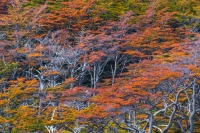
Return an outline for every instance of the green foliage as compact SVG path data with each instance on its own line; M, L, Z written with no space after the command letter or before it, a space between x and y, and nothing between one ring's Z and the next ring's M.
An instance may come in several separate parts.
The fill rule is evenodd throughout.
M24 4L23 3L23 7L27 7L31 8L37 6L41 4L45 4L46 0L31 0L31 1Z
M62 2L65 2L69 0L51 0L53 1L49 1L47 2L48 8L47 10L53 10L51 9L55 10L63 7ZM46 2L46 0L35 0L28 2L24 4L23 3L23 7L25 7L32 8L40 5L41 4L45 4Z
M200 1L192 0L187 1L183 0L173 1L175 0L170 0L168 1L160 1L158 5L156 5L157 10L161 10L165 9L165 12L175 12L177 13L176 17L177 23L181 24L182 25L189 26L190 28L197 25L196 21L200 18L199 13L200 15Z
M67 0L54 0L56 1L52 1L48 2L48 9L46 9L51 11L52 10L56 10L62 8L63 6L62 2L65 2Z
M17 63L6 63L2 60L0 60L0 77L5 76L5 75L10 73L16 69Z
M118 20L120 15L122 15L126 12L132 10L135 14L137 16L145 13L146 8L147 10L148 4L150 2L143 0L145 1L139 0L122 0L124 1L116 0L98 0L96 5L96 8L99 8L104 10L104 12L99 15L106 20Z

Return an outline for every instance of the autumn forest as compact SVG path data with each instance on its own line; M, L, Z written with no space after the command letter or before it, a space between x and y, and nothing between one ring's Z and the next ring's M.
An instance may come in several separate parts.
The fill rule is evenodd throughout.
M0 0L0 133L200 133L200 0Z

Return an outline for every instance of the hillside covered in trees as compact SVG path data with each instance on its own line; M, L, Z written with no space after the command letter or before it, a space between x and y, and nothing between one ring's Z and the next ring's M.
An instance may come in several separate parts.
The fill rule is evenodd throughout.
M199 133L200 129L200 0L0 0L0 132L5 133Z

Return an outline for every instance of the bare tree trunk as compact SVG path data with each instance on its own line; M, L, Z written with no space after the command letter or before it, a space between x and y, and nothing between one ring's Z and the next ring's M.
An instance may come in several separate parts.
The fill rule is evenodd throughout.
M167 128L166 126L162 133L167 133L167 132L171 126L173 121L176 110L176 105L174 105L172 115L171 114L169 122L167 126Z
M153 117L152 110L149 110L149 133L152 133L153 125Z
M129 119L128 126L132 129L132 111L130 111L129 114ZM132 130L130 130L127 132L132 133L133 133Z
M8 128L8 133L12 133L12 128L13 128L10 124Z
M192 86L193 90L192 101L192 110L191 114L189 118L190 124L190 128L188 132L189 133L193 133L194 129L194 116L196 112L196 78L194 81L193 88Z
M39 94L39 109L38 116L42 115L41 114L42 104L42 97L40 93Z

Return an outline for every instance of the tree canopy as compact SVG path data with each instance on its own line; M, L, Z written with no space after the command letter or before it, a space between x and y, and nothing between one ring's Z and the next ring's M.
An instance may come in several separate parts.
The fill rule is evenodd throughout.
M4 132L13 133L17 132L52 133L129 133L152 133L185 132L192 133L200 131L200 1L195 0L94 0L3 0L0 4L0 132Z

